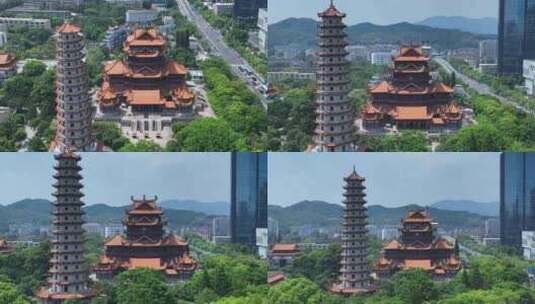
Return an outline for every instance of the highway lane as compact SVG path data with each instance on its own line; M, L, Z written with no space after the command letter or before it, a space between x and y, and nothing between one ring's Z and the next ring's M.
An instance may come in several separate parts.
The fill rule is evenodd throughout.
M192 8L187 0L176 0L180 11L188 20L196 24L197 27L211 48L210 52L214 55L222 57L231 67L233 73L243 81L251 91L259 97L264 108L267 109L267 100L264 93L259 91L259 87L266 83L263 79L248 63L237 51L227 45L224 41L224 39L220 32L212 27L205 19Z
M514 107L519 111L523 112L530 115L535 115L535 113L529 111L529 110L522 106L502 96L495 94L491 88L487 85L479 82L461 73L457 70L446 60L442 58L436 57L432 59L437 63L449 73L454 72L460 80L478 93L482 95L488 95L494 98L507 105L510 105Z

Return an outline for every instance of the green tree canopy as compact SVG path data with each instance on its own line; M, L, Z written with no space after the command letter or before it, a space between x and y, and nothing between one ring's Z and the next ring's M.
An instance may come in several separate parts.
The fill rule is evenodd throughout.
M145 304L149 303L170 304L176 303L166 284L164 275L160 272L142 268L127 271L118 275L116 279L117 304Z
M194 121L179 130L175 135L175 139L168 144L167 150L172 151L205 151L209 152L232 151L239 151L246 150L246 141L244 137L233 130L228 123L221 119L215 118L202 118Z

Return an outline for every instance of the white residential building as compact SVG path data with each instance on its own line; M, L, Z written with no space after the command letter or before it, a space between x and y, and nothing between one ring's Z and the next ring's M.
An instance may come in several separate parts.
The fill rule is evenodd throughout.
M290 79L311 80L315 80L316 78L316 73L308 72L283 71L279 71L281 72L268 72L268 81L272 82L273 81L290 78Z
M523 65L523 76L525 80L525 89L527 94L531 96L535 96L535 60L524 60Z
M98 223L86 223L82 225L82 227L85 231L86 233L90 234L94 234L103 235L103 232L102 225Z
M265 54L267 54L268 40L268 13L267 9L263 8L261 8L258 12L258 20L257 24L258 30L258 44L260 51L264 53Z
M371 63L374 65L388 65L392 63L392 52L372 52L371 55Z
M123 234L124 229L122 225L123 224L113 224L105 226L104 231L104 236L105 238L109 238L116 235Z
M526 260L534 260L535 258L535 231L522 231L522 241L523 255Z
M155 10L151 10L144 9L140 10L127 10L126 15L126 22L131 25L135 24L143 26L147 26L152 24L152 23L158 19L158 12Z
M234 3L232 2L217 2L212 5L212 8L215 14L219 16L222 15L232 15L232 12L234 7Z
M30 28L40 28L44 29L51 30L51 24L49 19L42 19L26 18L4 17L0 17L0 24L4 24L8 27L18 26L22 26Z

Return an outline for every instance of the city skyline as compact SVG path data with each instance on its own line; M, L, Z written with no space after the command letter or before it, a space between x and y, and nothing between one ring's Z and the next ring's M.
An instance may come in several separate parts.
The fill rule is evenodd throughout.
M480 202L499 202L499 153L435 153L431 154L419 153L386 153L370 154L364 153L308 154L278 153L269 155L269 191L268 196L270 205L288 206L306 200L319 200L341 205L342 197L341 193L342 187L341 178L350 173L354 164L358 174L366 178L367 200L369 205L382 205L386 207L397 207L409 204L429 205L442 200L472 200Z
M360 1L357 6L355 1L347 0L337 0L333 2L339 9L347 14L346 24L351 25L364 22L369 22L381 25L392 24L402 22L419 22L429 17L440 16L461 16L471 18L484 18L489 17L498 18L498 0L492 0L492 4L490 0L473 0L469 1L461 0L451 0L447 2L435 0L408 0L404 1L392 0L378 0L366 2ZM292 0L288 1L280 0L270 0L269 5L269 23L272 24L292 17L299 18L310 18L317 19L317 12L322 11L329 5L329 0L314 1L314 3L308 0Z
M141 197L145 194L150 197L157 195L160 202L168 199L189 200L196 200L202 202L230 202L230 153L91 153L80 153L82 160L80 164L82 168L84 201L88 205L103 203L112 206L124 206L130 204L130 196ZM24 199L47 199L52 201L54 162L52 153L4 153L0 159L0 181L3 190L0 199L0 205L6 205Z

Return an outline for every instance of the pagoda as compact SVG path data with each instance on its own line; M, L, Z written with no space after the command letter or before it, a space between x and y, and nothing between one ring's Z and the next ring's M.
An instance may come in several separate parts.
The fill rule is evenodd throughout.
M82 227L83 221L82 217L84 213L82 209L84 204L80 199L84 196L80 189L84 186L79 181L83 178L80 174L81 168L78 164L81 158L69 149L54 156L57 162L55 167L56 172L54 176L56 183L52 186L57 189L53 194L55 198L52 209L53 219L53 224L51 246L51 267L49 271L48 286L41 288L36 295L42 304L58 304L68 300L78 300L83 303L88 303L96 294L95 290L88 287L88 274L84 256L84 231Z
M354 110L348 97L348 93L351 89L351 83L349 75L349 68L350 64L346 57L348 53L346 49L347 43L345 39L346 35L344 31L345 27L343 19L346 15L338 10L331 1L329 8L323 12L319 13L320 21L318 29L318 43L319 47L316 76L317 74L316 125L314 140L315 149L319 152L341 152L354 150L355 133L354 122Z
M54 140L50 146L50 150L58 152L68 149L72 149L78 151L88 151L95 150L93 139L91 135L92 110L89 92L88 77L86 73L84 58L84 49L83 36L79 26L69 23L65 23L56 29L56 58L57 62L56 99L56 135Z
M123 223L126 227L126 236L120 235L115 236L105 242L105 251L98 264L94 269L98 279L111 279L121 271L139 268L149 268L163 272L168 281L179 281L189 279L197 268L197 262L190 257L188 242L181 239L172 233L166 234L163 229L166 223L163 216L163 211L156 205L157 197L149 199L144 196L141 200L132 198L132 207L127 210Z
M458 258L455 246L445 239L435 235L435 229L431 218L426 211L421 210L408 212L406 216L402 221L402 225L400 229L401 234L400 238L389 241L385 246L381 257L374 267L379 278L388 278L398 271L417 268L422 269L427 272L435 279L446 279L454 276L462 267L461 263Z
M421 46L402 46L399 52L393 59L393 64L390 68L391 74L389 78L370 88L370 95L368 103L364 107L361 114L364 128L369 130L382 128L388 125L396 126L399 130L404 128L441 131L442 130L455 130L461 128L463 115L461 109L453 100L453 89L439 81L433 80L431 74L430 57L426 55Z
M331 288L331 292L347 295L351 295L367 293L372 290L370 283L370 266L368 260L368 238L366 226L367 224L367 212L365 194L364 178L357 174L355 167L352 173L348 176L344 178L345 183L343 220L342 239L341 265L339 282L334 284Z
M117 113L123 105L134 113L146 114L151 113L156 113L173 115L178 113L187 114L192 112L195 99L194 93L187 88L186 83L187 68L173 60L169 60L165 55L166 40L155 28L137 28L129 35L124 43L124 49L125 55L124 59L110 62L105 65L101 87L97 97L97 102L101 113Z

